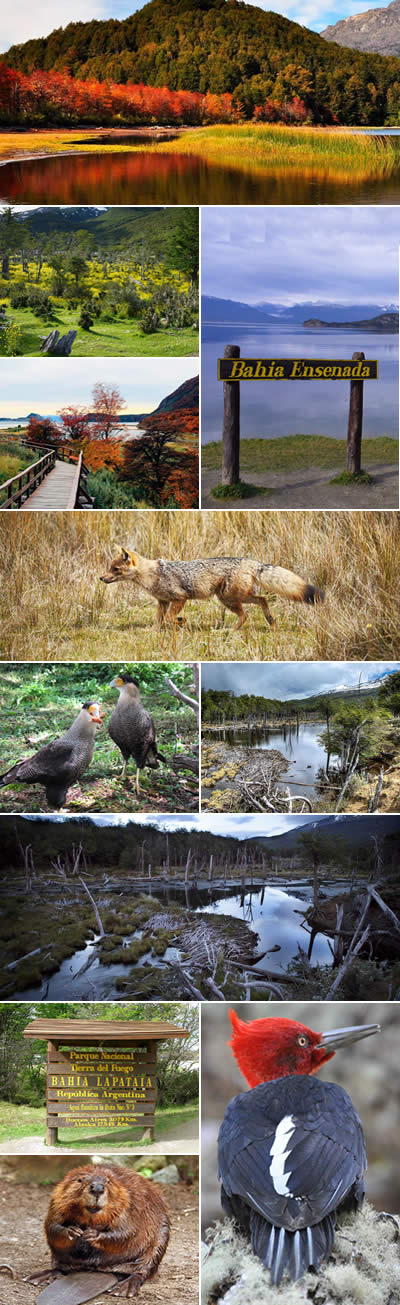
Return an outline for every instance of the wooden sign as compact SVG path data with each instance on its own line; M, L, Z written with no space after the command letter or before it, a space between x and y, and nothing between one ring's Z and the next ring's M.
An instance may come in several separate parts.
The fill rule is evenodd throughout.
M47 1061L47 1128L53 1130L60 1127L77 1128L85 1126L101 1128L136 1127L153 1129L157 1094L156 1063L156 1045L139 1043L130 1047L80 1047L57 1048L54 1043L49 1043Z
M359 380L378 379L379 365L377 360L345 360L329 359L325 360L305 358L289 359L251 359L236 357L218 358L218 379L224 381L269 380Z

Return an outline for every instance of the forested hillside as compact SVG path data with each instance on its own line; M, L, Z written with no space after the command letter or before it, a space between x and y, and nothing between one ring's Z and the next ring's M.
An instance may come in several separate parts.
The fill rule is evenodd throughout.
M44 38L11 47L4 57L5 64L25 75L41 68L51 79L56 73L68 74L79 80L152 86L213 96L232 95L235 113L250 118L257 108L259 119L269 120L274 105L298 99L314 121L381 122L400 108L400 60L352 50L324 41L320 36L278 14L232 0L152 0L144 8L121 22L113 19L69 24Z

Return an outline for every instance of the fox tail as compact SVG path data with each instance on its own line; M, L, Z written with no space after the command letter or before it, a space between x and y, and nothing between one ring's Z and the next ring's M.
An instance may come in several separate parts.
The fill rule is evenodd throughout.
M261 585L267 592L283 596L294 601L303 602L313 605L324 601L324 594L322 590L307 582L293 572L279 566L268 565L262 568Z

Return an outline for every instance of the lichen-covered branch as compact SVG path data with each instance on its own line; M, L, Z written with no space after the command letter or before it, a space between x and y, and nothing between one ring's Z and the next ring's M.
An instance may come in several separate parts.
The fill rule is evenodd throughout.
M333 1252L329 1260L322 1265L318 1273L307 1273L298 1283L291 1283L286 1277L280 1287L271 1286L269 1274L251 1251L249 1244L230 1221L218 1225L209 1238L202 1265L202 1305L312 1305L396 1305L400 1294L400 1261L398 1235L395 1221L390 1218L383 1218L366 1202L363 1209L355 1215L346 1215L338 1224Z

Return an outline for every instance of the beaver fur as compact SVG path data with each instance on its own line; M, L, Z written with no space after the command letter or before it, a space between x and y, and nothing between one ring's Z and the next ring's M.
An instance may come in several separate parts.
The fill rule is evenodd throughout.
M170 1226L168 1210L163 1197L155 1184L129 1169L111 1163L99 1165L89 1165L71 1170L54 1189L45 1223L45 1232L52 1254L52 1267L64 1273L86 1269L129 1274L125 1295L132 1296L156 1272L168 1245Z

